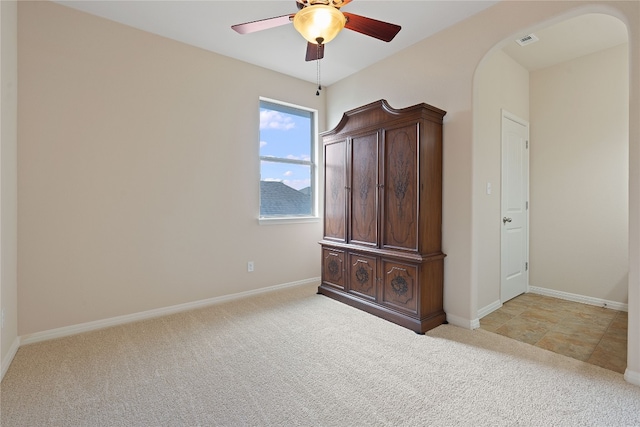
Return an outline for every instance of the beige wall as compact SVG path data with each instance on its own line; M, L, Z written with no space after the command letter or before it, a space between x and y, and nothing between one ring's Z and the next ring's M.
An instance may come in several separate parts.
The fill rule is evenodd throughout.
M324 98L315 96L315 85L137 30L49 2L20 2L19 7L19 178L19 331L20 335L319 277L321 223L258 226L259 196L258 125L260 95L320 110L323 124ZM246 262L255 262L255 273L247 273Z
M2 373L4 373L13 354L17 349L18 337L17 270L17 170L17 55L17 2L3 0L0 4L0 42L0 96L1 100L0 109L0 252L0 306L4 312L4 326L0 331L0 356Z
M628 303L628 157L629 104L627 44L619 46L531 73L531 220L530 285L622 303Z
M472 256L471 243L471 206L472 154L471 99L473 71L484 54L468 41L468 36L473 30L473 25L465 22L443 31L397 54L335 84L328 88L327 119L330 128L337 124L343 112L378 99L386 99L392 107L400 108L424 102L447 111L444 121L443 178L443 250L447 255L445 262L445 274L444 300L449 323L463 324L475 316L475 294L470 298L470 287ZM486 16L485 12L478 16Z
M630 117L640 117L639 95L640 91L640 12L638 2L525 1L521 2L505 1L331 86L328 90L328 127L334 126L344 111L381 98L387 99L393 107L399 107L425 102L446 110L444 133L443 251L449 255L445 260L445 310L450 323L471 327L477 319L478 293L482 273L484 281L496 272L481 270L480 264L489 261L484 253L485 217L491 209L491 201L483 207L477 197L486 183L487 175L480 167L482 153L474 136L473 83L476 67L491 48L517 36L584 13L600 12L613 14L625 22L630 30ZM629 317L629 333L628 372L631 380L640 383L640 272L637 266L640 260L640 174L630 171L630 230ZM631 120L629 133L631 171L640 170L640 120Z
M473 193L475 210L474 224L477 234L474 250L477 254L478 301L477 306L478 310L496 303L500 300L500 272L501 194L501 118L503 109L525 120L529 121L529 72L501 50L497 49L485 58L478 68L474 82L474 150L474 175L479 178L474 182ZM487 195L487 183L491 183L492 193Z

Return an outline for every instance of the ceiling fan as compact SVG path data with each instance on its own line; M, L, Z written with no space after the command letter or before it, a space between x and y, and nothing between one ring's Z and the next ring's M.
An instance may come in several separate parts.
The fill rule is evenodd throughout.
M306 61L318 60L324 58L324 45L333 39L344 28L387 42L391 41L400 30L401 26L350 13L343 12L339 9L353 0L296 0L297 13L280 16L234 25L230 28L241 34L251 33L288 24L293 22L295 28L307 41Z

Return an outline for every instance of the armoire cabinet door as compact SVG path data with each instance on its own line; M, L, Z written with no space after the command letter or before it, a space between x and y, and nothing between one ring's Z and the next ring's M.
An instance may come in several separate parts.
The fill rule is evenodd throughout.
M384 208L383 233L382 248L417 251L418 247L418 187L418 163L418 125L414 123L409 126L386 130L384 152Z
M329 248L323 248L322 253L322 279L323 283L338 287L344 290L345 284L345 252Z
M377 262L376 257L368 256L357 253L348 253L348 288L349 292L354 293L375 301L376 294L377 272Z
M328 240L332 240L340 242L346 242L346 212L347 204L346 199L347 195L346 170L346 140L330 143L324 145L325 169L325 187L324 238Z
M377 247L378 241L378 168L379 137L377 132L353 137L351 141L351 163L350 174L351 178L349 243Z
M387 260L382 260L382 269L383 273L382 282L382 303L389 306L411 313L417 313L418 307L418 269L415 265L411 265Z

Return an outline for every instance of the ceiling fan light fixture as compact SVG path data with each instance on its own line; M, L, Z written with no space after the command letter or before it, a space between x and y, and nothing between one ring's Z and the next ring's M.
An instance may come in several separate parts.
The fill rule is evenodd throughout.
M309 43L325 44L334 39L337 35L344 27L346 23L346 17L337 9L329 5L316 4L304 8L298 11L293 20L294 27Z

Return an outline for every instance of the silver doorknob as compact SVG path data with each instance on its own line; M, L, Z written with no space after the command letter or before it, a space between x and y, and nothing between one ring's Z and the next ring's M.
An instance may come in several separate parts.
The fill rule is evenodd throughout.
M505 223L510 222L508 223L512 222L512 219L513 218L503 217L503 224L507 224Z

